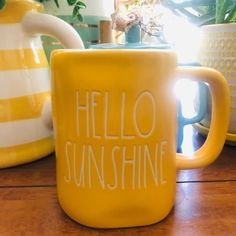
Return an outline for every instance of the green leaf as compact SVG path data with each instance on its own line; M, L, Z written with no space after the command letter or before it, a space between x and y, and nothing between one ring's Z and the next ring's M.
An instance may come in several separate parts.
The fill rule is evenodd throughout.
M235 2L234 6L233 6L225 20L225 23L227 23L231 21L232 21L236 20L234 19L236 16L236 4Z
M83 22L83 17L80 13L79 15L78 13L77 18L79 22Z
M85 9L86 8L86 4L80 1L78 1L76 2L76 6L77 6L81 9Z
M68 5L72 6L73 5L75 4L77 0L67 0Z
M229 3L229 0L216 0L216 24L224 23L225 17L227 12L227 8Z
M78 0L74 6L74 7L73 11L72 16L77 18L79 22L82 22L83 21L83 17L80 13L81 8L82 9L85 9L86 7L86 6L83 2L79 1Z
M55 3L58 8L59 8L59 5L58 0L54 0Z
M79 12L79 8L75 6L73 10L72 16L74 17L78 17L77 16Z
M79 7L75 5L74 9L73 10L73 17L76 17L80 23L81 22L83 21L83 17L80 13L79 10L80 12L80 8Z
M235 13L231 20L231 22L236 22L236 13Z
M0 9L1 9L5 6L6 0L0 0Z

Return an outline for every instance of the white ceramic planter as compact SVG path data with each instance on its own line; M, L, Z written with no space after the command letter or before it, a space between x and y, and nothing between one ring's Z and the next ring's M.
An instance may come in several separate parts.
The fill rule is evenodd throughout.
M227 132L236 136L236 24L232 24L228 24L210 25L202 27L203 35L203 40L199 55L199 61L203 66L207 66L219 70L224 75L227 80L229 87L231 95L231 104L230 111L231 113L229 127ZM202 123L208 128L210 124L211 112L211 103L208 95L208 111L205 118Z

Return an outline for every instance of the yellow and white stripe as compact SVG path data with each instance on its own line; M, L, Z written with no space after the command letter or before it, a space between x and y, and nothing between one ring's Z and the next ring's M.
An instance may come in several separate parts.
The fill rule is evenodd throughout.
M8 0L6 5L3 10L0 11L0 24L5 23L3 24L8 24L17 23L21 21L24 16L26 12L31 11L39 11L39 12L43 11L43 5L35 1L29 0L25 1L21 0L22 1L16 0Z
M8 21L6 17L4 23L0 22L0 75L0 167L6 167L23 163L37 159L47 155L53 151L54 147L52 135L52 131L45 126L41 118L41 114L44 103L50 94L50 85L49 78L48 63L39 37L29 38L22 30L20 23Z
M75 29L62 20L50 15L38 13L36 13L43 10L42 5L32 0L8 0L6 6L0 12L0 112L0 167L4 167L18 164L30 161L45 156L54 150L52 132L43 127L43 123L49 128L49 114L46 108L49 105L44 105L43 114L41 115L43 106L50 94L50 90L48 84L49 77L46 76L48 65L46 57L44 53L40 39L37 35L40 33L52 35L60 41L65 48L84 48L83 42ZM17 138L13 138L15 134Z
M47 137L52 135L52 133L42 122L40 116L39 118L27 119L27 121L25 120L20 120L8 122L0 122L0 126L1 134L4 138L0 138L0 147L6 147L15 146L42 139L47 138ZM9 134L15 134L10 136L9 135Z
M28 36L22 29L22 25L19 23L16 23L12 24L0 24L0 30L1 34L0 41L0 48L3 49L22 49L20 48L27 49L25 48L31 49L31 48L35 49L42 48L42 43L39 37L33 37L35 38L28 37Z
M6 99L34 94L42 93L46 91L50 91L49 73L49 69L47 67L43 68L31 69L11 70L13 71L7 70L0 70L0 99ZM6 89L6 88L10 88L11 89Z

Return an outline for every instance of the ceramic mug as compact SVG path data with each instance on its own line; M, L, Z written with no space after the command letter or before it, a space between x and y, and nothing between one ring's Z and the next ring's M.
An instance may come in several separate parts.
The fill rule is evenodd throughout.
M176 184L176 169L198 168L208 165L216 159L223 146L228 125L229 107L229 91L224 77L217 71L201 67L178 68L175 53L168 50L98 50L58 50L53 53L51 62L52 80L52 106L54 127L55 131L57 190L60 204L66 213L76 221L84 225L101 228L128 227L152 224L161 220L168 215L174 204ZM205 143L198 151L187 157L181 154L176 154L177 104L174 92L174 85L178 78L184 77L209 83L213 99L213 120L208 137Z
M97 49L152 49L171 49L171 45L166 43L152 44L146 43L142 43L141 38L141 29L139 25L135 25L125 33L125 44L118 44L108 43L91 45L90 48ZM198 106L196 104L196 110L195 108L196 114L191 118L187 118L183 115L182 110L182 105L180 100L178 103L178 110L177 114L178 120L177 145L177 150L181 152L181 148L183 141L184 127L187 125L193 124L201 121L204 117L206 113L206 104L205 102L207 89L205 84L200 82L198 85L198 92L203 96L198 96L198 100L196 102ZM178 65L187 66L202 66L196 62L190 62L188 63L181 63Z

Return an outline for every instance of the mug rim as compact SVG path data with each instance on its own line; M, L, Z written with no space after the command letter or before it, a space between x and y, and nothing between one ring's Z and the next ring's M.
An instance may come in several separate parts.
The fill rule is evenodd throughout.
M104 54L119 54L126 53L149 54L161 54L172 55L170 54L177 56L176 52L172 49L139 49L123 48L119 48L105 49L101 48L77 49L68 49L62 48L64 49L56 49L52 51L51 58L52 58L57 55L62 54L97 54L95 53Z

